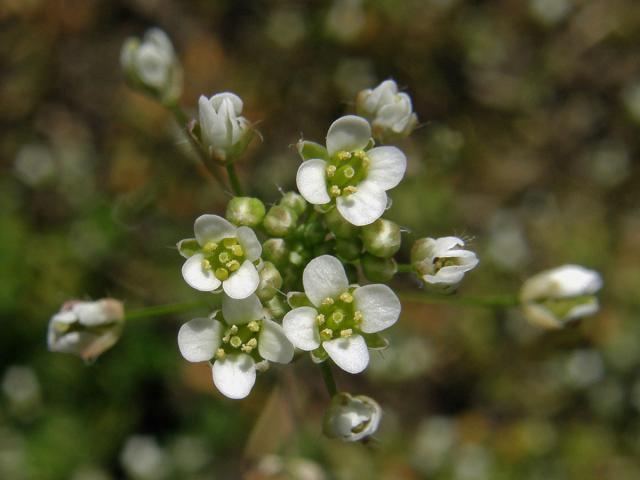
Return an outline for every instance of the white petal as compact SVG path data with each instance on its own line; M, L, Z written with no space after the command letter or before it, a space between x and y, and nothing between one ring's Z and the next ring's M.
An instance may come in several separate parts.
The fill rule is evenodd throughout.
M178 333L178 343L179 349L182 355L187 361L194 362L201 362L210 360L214 356L215 352L220 345L222 333L222 324L215 320L208 318L195 318L181 326Z
M357 192L346 197L342 196L337 198L337 207L339 212L347 221L356 226L362 226L370 224L382 216L387 206L387 197L386 192L373 181L367 179L359 184Z
M254 231L250 227L242 226L237 229L236 234L238 241L245 253L246 258L252 262L258 259L261 255L262 251L262 247Z
M308 307L299 307L288 312L283 319L283 327L285 335L294 346L302 350L309 351L316 349L320 346L320 337L316 321L316 317L318 313L314 308Z
M388 286L381 284L374 284L357 288L354 292L354 307L363 313L362 331L366 333L376 333L392 326L397 320L401 311L401 305L399 300L395 293Z
M309 202L313 204L325 204L331 201L327 189L325 175L326 161L318 159L312 159L304 162L298 168L296 179L296 183L301 195Z
M367 366L369 362L369 353L364 338L359 335L353 335L350 337L331 340L323 342L322 345L326 352L336 365L345 371L354 374L362 372Z
M230 297L236 299L242 299L248 297L256 291L260 281L259 275L255 266L249 260L245 260L241 267L236 271L232 273L228 279L223 282L223 288L225 293Z
M397 186L404 176L406 169L406 157L402 151L395 147L391 146L384 146L371 149L367 153L371 163L368 170L367 179L373 181L382 189L388 190Z
M239 325L248 323L254 320L259 320L263 318L264 314L263 306L258 298L255 294L252 294L243 299L233 299L226 295L223 296L222 303L222 311L225 322L230 325L234 324Z
M213 381L215 385L222 394L232 399L241 399L246 397L250 392L255 383L256 373L255 362L249 355L242 353L227 356L221 360L216 360L212 368Z
M236 227L225 219L217 215L205 214L197 218L194 225L195 236L199 244L203 246L208 242L218 242L225 238L236 237Z
M282 363L288 363L293 359L294 350L293 346L284 333L282 326L271 320L265 319L262 323L262 327L258 342L258 347L260 355L265 359L273 362Z
M326 139L326 144L329 155L332 156L336 153L343 150L348 151L352 151L364 149L370 141L371 135L371 128L368 122L364 118L353 115L348 115L340 118L333 122L328 131Z
M303 276L303 284L305 293L309 299L315 306L319 306L322 300L328 297L334 298L348 289L348 280L342 263L335 257L328 255L322 255L311 260L304 269Z
M221 282L216 278L211 270L204 270L202 266L202 262L204 259L204 254L195 254L186 260L182 268L182 275L187 284L193 288L200 291L214 291L220 286Z
M212 145L215 139L212 137L212 133L217 129L216 125L218 122L216 113L208 98L202 95L199 97L198 106L200 127L203 143L208 146Z
M229 92L222 92L211 96L210 102L214 109L218 110L225 101L225 100L229 102L233 108L234 115L241 115L243 107L243 103L240 97L233 93Z

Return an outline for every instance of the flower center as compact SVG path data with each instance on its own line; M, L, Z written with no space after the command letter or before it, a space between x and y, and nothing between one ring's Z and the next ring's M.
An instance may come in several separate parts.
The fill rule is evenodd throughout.
M366 178L367 173L370 161L364 150L357 150L352 152L344 151L339 151L329 160L325 170L327 181L327 191L331 197L346 196L357 192L357 185Z
M461 265L460 259L456 257L436 257L432 260L434 273L437 273L441 268L449 266L456 266Z
M223 281L229 277L231 273L239 269L245 259L245 253L243 249L236 238L230 238L222 239L219 243L213 242L207 242L202 248L202 252L204 256L202 263L202 268L206 271L212 271L215 276L218 280Z
M215 353L216 359L224 359L227 355L232 354L245 353L251 355L255 358L258 344L258 335L262 326L262 321L254 320L246 324L240 325L231 325L225 330L222 339L222 343Z
M320 336L323 341L339 338L347 338L360 331L360 326L362 322L362 313L355 309L353 294L354 289L349 289L336 298L325 297L318 309L318 314L315 319L320 332Z
M555 317L562 319L569 315L573 309L579 306L594 305L597 303L596 297L593 295L580 295L580 296L561 298L547 298L538 300L534 302L549 310Z

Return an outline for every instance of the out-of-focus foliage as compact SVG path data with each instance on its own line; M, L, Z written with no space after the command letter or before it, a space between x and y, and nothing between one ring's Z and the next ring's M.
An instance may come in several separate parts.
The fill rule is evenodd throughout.
M215 1L0 0L0 317L0 478L44 480L266 478L495 479L639 479L640 473L640 339L638 288L640 284L640 55L640 4L635 0L453 0ZM321 141L329 123L351 105L358 91L391 76L408 89L422 125L402 146L409 158L408 177L394 192L389 217L407 229L405 245L422 236L458 235L481 257L480 266L465 279L461 294L514 294L528 275L560 264L576 263L601 271L605 281L601 314L559 333L535 330L516 312L421 304L418 295L407 296L389 351L380 353L366 379L340 374L337 380L345 390L370 395L384 407L384 417L375 442L353 445L322 439L319 424L327 399L314 366L306 359L285 370L273 368L245 402L234 403L215 392L206 365L186 365L176 349L176 328L191 315L139 319L128 323L121 342L91 366L73 357L45 351L46 322L66 299L112 297L125 299L127 308L189 300L196 295L181 280L175 242L191 232L193 219L202 212L224 212L229 195L198 175L186 142L166 111L150 100L127 89L118 67L121 42L157 24L172 36L184 67L184 104L193 112L199 95L229 90L243 96L247 118L258 123L265 140L254 143L237 166L249 193L276 201L279 187L292 188L299 159L292 145L302 136ZM401 279L396 286L410 292L417 285Z

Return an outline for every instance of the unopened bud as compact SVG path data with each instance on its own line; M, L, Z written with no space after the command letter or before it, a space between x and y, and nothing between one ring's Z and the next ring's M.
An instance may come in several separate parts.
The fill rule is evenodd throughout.
M262 201L257 198L249 197L233 197L227 205L226 218L235 225L242 226L256 227L262 222L265 216L266 209Z
M268 211L263 221L263 226L268 234L277 237L286 237L296 229L298 216L291 208L280 205L274 205Z
M263 243L263 258L268 261L280 266L287 262L289 254L289 249L285 241L280 238L271 238Z
M338 238L336 241L336 252L343 260L352 261L358 259L362 251L362 242L358 238L348 239L344 239Z
M388 258L393 256L399 249L401 245L401 235L400 228L396 223L386 219L381 218L370 224L362 227L362 238L365 250L371 254L383 258Z
M291 191L285 193L282 198L279 202L279 206L280 205L287 207L294 211L298 215L302 215L305 211L307 207L307 201L299 194Z
M282 277L280 273L273 263L267 261L263 263L262 269L259 271L260 281L256 294L262 301L266 301L272 298L278 291L282 287L283 281Z
M338 238L343 238L347 239L356 237L358 232L357 228L344 219L337 209L333 208L324 215L324 219L329 230Z
M273 317L277 319L281 319L289 310L288 305L284 297L280 295L276 295L273 297L264 304L269 314Z
M370 281L383 283L389 281L397 272L397 266L396 261L392 258L381 258L368 254L362 255L361 264L364 274Z

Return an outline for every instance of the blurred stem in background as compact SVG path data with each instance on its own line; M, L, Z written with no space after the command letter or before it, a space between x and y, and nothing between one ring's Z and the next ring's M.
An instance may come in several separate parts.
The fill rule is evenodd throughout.
M243 195L243 190L238 177L233 163L226 164L226 168L231 184L233 190L236 195L241 196Z
M318 364L321 371L322 377L329 395L332 399L332 397L337 394L337 388L335 380L328 361L323 362Z
M516 307L520 305L520 301L516 295L508 294L502 295L480 296L469 296L441 295L425 293L413 293L407 292L398 294L401 300L419 303L430 304L448 304L467 307L481 307L498 309Z
M138 319L148 317L157 316L161 316L185 312L200 307L211 307L206 301L198 300L200 301L183 302L145 307L140 308L127 311L125 317L126 320Z

